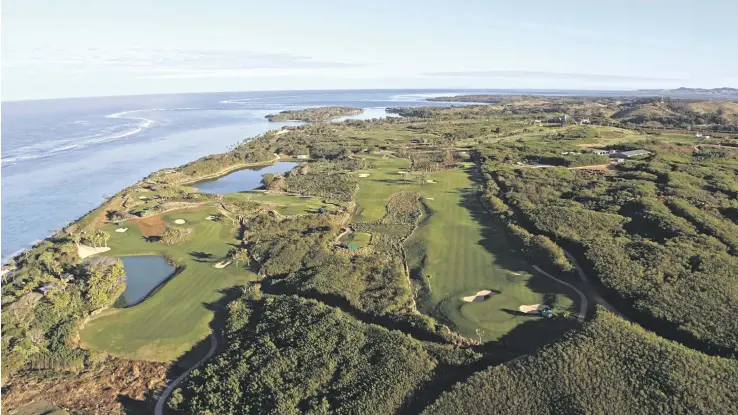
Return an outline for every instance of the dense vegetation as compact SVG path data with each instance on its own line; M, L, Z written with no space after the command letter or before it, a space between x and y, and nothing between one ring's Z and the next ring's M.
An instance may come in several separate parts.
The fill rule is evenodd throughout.
M738 181L738 152L713 148L696 149L653 143L650 148L657 154L649 159L622 164L611 174L594 171L558 169L514 169L505 163L512 155L510 151L524 151L525 143L513 148L504 144L488 146L481 151L486 160L484 167L489 178L490 203L505 216L532 232L547 235L567 247L579 257L616 299L620 299L654 327L658 325L672 336L700 341L705 349L733 353L738 351L738 322L733 317L738 297L735 271L738 267L737 246L738 225L723 214L735 206L735 185Z
M680 345L660 338L605 311L600 311L595 318L581 331L535 355L510 364L496 366L477 373L441 396L424 414L526 414L547 413L570 414L601 413L620 414L734 413L738 412L738 364L736 360L708 356L687 349Z
M276 114L270 114L265 117L271 121L292 121L319 122L328 121L334 118L351 115L357 115L362 113L363 109L359 108L355 108L335 106L329 107L321 107L298 110L290 110L282 111Z
M332 413L360 414L395 413L401 408L407 397L432 377L437 360L416 341L398 332L393 332L377 326L364 324L337 310L317 302L289 296L263 297L253 288L244 298L230 304L227 333L228 349L201 370L195 371L182 392L177 392L171 402L191 413L327 414Z

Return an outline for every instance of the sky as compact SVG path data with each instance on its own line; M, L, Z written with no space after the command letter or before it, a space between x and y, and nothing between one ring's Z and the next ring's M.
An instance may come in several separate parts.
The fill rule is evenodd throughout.
M618 90L681 87L738 87L738 0L571 1L415 0L324 1L150 0L103 1L95 0L3 0L1 17L2 69L1 99L10 100L165 93L257 90L415 88L572 89Z

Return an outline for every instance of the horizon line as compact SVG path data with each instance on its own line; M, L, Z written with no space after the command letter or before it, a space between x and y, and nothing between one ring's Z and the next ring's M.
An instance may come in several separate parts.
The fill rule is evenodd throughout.
M83 99L93 99L154 96L208 94L231 93L288 92L310 92L333 91L344 91L348 92L355 91L461 91L531 91L547 93L564 92L596 92L612 94L613 93L627 93L661 91L671 91L681 89L700 89L706 91L724 89L738 89L726 86L713 88L689 87L682 86L675 88L649 88L627 89L596 89L552 88L435 88L343 88L327 89L323 88L319 89L275 89L253 90L223 90L192 92L143 93L139 94L106 95L92 96L77 96L42 98L18 99L4 100L0 98L0 103L9 103L43 101Z

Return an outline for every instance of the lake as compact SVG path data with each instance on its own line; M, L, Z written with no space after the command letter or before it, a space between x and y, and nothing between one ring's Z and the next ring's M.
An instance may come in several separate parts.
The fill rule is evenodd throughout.
M277 174L287 173L299 164L292 162L278 162L273 165L247 168L233 172L216 179L199 182L191 185L204 193L215 194L223 194L253 190L262 186L261 182L263 175L270 173Z
M165 280L175 272L175 268L170 265L163 257L157 256L129 256L121 258L126 276L127 287L121 297L116 301L115 306L119 308L132 306L140 302L144 299L157 287Z

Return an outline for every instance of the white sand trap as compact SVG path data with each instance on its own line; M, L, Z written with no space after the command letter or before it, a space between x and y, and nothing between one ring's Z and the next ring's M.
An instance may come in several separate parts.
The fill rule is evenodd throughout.
M81 259L83 259L93 255L109 251L112 248L108 247L91 247L84 245L79 244L78 247L78 254Z
M515 275L518 276L523 274L520 272L514 272L511 271L509 272L513 275Z
M149 198L146 196L139 196L139 199L142 200L146 200Z
M204 219L208 220L212 220L215 218L211 215L209 216L208 216Z
M363 178L371 176L369 175L371 174L364 173L363 174L359 174L358 177Z
M475 295L463 297L464 302L480 302L485 300L487 296L491 294L491 290L480 290L482 291L478 291Z
M183 219L177 219L173 222L176 224L180 224L178 225L184 224L187 222Z
M114 232L121 233L127 232L128 228L117 228Z
M519 311L530 314L537 314L542 311L546 309L549 309L550 307L544 304L533 304L531 305L522 305L519 307Z
M429 197L424 198L427 200L435 200L435 198Z
M215 268L221 269L226 267L231 264L232 261L221 261L214 265Z
M436 181L431 179L427 179L426 182L429 183L437 183Z
M405 174L409 172L404 171L398 171L397 174L402 174L400 175Z

